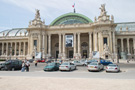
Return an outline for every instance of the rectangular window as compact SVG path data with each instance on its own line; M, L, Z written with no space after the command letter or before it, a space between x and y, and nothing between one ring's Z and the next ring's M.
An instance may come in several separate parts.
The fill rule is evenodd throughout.
M37 40L34 40L34 46L38 47L37 46Z
M105 36L104 40L104 44L107 44L107 38Z

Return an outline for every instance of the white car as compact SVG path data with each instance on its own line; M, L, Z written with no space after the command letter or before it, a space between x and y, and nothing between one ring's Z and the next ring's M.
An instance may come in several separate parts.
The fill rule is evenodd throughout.
M118 65L114 64L108 64L110 65L106 66L106 72L119 72L120 71L120 67Z
M101 63L95 62L91 62L93 63L88 64L88 71L99 71L104 69L104 67Z
M77 66L81 66L85 64L80 61L74 60L76 61L73 61L71 62Z
M60 72L61 71L65 70L68 71L75 70L76 69L76 65L72 63L68 62L66 62L62 63L59 67Z

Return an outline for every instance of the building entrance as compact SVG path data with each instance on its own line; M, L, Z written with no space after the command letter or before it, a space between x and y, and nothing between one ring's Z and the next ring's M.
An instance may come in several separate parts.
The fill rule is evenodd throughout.
M69 58L73 58L73 50L70 50L69 53Z
M87 58L87 50L83 50L83 58Z

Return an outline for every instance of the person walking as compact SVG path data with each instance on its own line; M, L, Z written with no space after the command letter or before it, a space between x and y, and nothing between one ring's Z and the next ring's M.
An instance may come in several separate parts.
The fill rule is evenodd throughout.
M24 72L26 68L26 65L24 61L22 63L22 67L21 72Z
M30 64L28 60L26 60L26 72L30 72L29 71Z

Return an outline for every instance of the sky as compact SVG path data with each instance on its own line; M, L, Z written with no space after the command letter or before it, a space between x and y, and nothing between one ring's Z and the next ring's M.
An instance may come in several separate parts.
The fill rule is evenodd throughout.
M40 11L41 18L42 20L45 19L45 24L48 25L55 19L60 16L67 13L73 12L73 8L72 6L75 2L76 13L79 13L84 15L91 19L93 22L95 15L97 18L100 14L100 9L101 4L106 4L106 10L108 15L113 15L116 23L121 22L135 22L135 0L0 0L0 31L13 28L27 28L30 20L33 20L35 16L35 9L39 9Z

